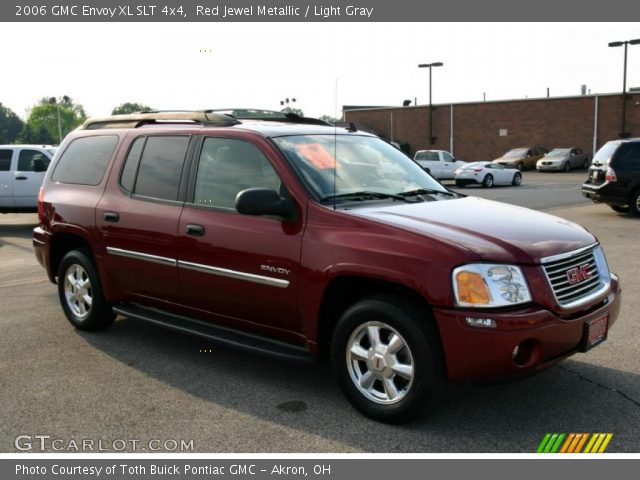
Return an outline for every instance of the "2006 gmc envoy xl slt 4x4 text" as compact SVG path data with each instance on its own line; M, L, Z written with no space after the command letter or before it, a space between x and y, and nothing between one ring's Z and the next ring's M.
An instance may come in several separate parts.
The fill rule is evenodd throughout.
M400 151L379 138L357 130L353 124L341 129L310 118L254 110L151 112L89 120L65 139L47 172L39 198L39 225L33 232L34 253L58 288L61 305L70 322L79 330L105 329L119 314L259 352L285 357L330 359L342 390L357 409L374 419L399 423L434 405L446 380L482 380L522 375L550 365L574 353L586 351L604 341L619 312L620 287L596 238L581 226L550 215L449 191Z

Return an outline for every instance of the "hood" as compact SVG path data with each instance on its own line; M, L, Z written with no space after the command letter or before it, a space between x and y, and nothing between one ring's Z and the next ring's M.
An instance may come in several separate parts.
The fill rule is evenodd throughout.
M468 254L477 256L480 260L536 264L541 258L571 251L595 243L595 237L580 225L555 216L516 206L475 197L466 197L459 199L436 201L413 204L403 204L362 208L346 211L348 213L416 233L461 249ZM461 258L461 263L470 259Z

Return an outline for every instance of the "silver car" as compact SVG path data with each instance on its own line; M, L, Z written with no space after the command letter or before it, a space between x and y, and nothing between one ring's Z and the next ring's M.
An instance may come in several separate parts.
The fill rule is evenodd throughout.
M573 169L585 169L589 167L589 160L588 155L579 148L556 148L547 153L544 157L537 161L536 167L538 171L563 171L568 172Z

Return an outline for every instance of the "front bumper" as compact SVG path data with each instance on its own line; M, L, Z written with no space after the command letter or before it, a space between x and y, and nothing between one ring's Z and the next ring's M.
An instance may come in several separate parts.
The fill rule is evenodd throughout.
M536 305L516 311L487 311L435 308L434 312L439 328L446 362L448 375L451 380L483 380L514 377L549 366L564 358L578 352L583 338L586 322L608 315L608 328L614 324L619 313L621 292L617 276L611 274L611 290L603 302L602 298L584 314L565 319L550 311ZM465 320L468 317L490 318L496 322L496 328L469 327ZM519 364L513 357L514 348L519 345L531 349L524 361L518 358Z
M539 171L563 171L565 167L564 168L564 164L552 164L548 165L538 164L537 163L536 168Z

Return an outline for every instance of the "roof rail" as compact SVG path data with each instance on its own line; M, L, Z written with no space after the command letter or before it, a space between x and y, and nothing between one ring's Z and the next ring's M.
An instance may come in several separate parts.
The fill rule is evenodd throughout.
M224 127L236 125L240 123L237 119L232 116L205 110L201 111L152 111L138 112L130 114L116 115L105 117L94 117L87 119L79 129L85 130L109 128L137 128L141 126L149 124L176 123L186 123L190 122L203 125Z

